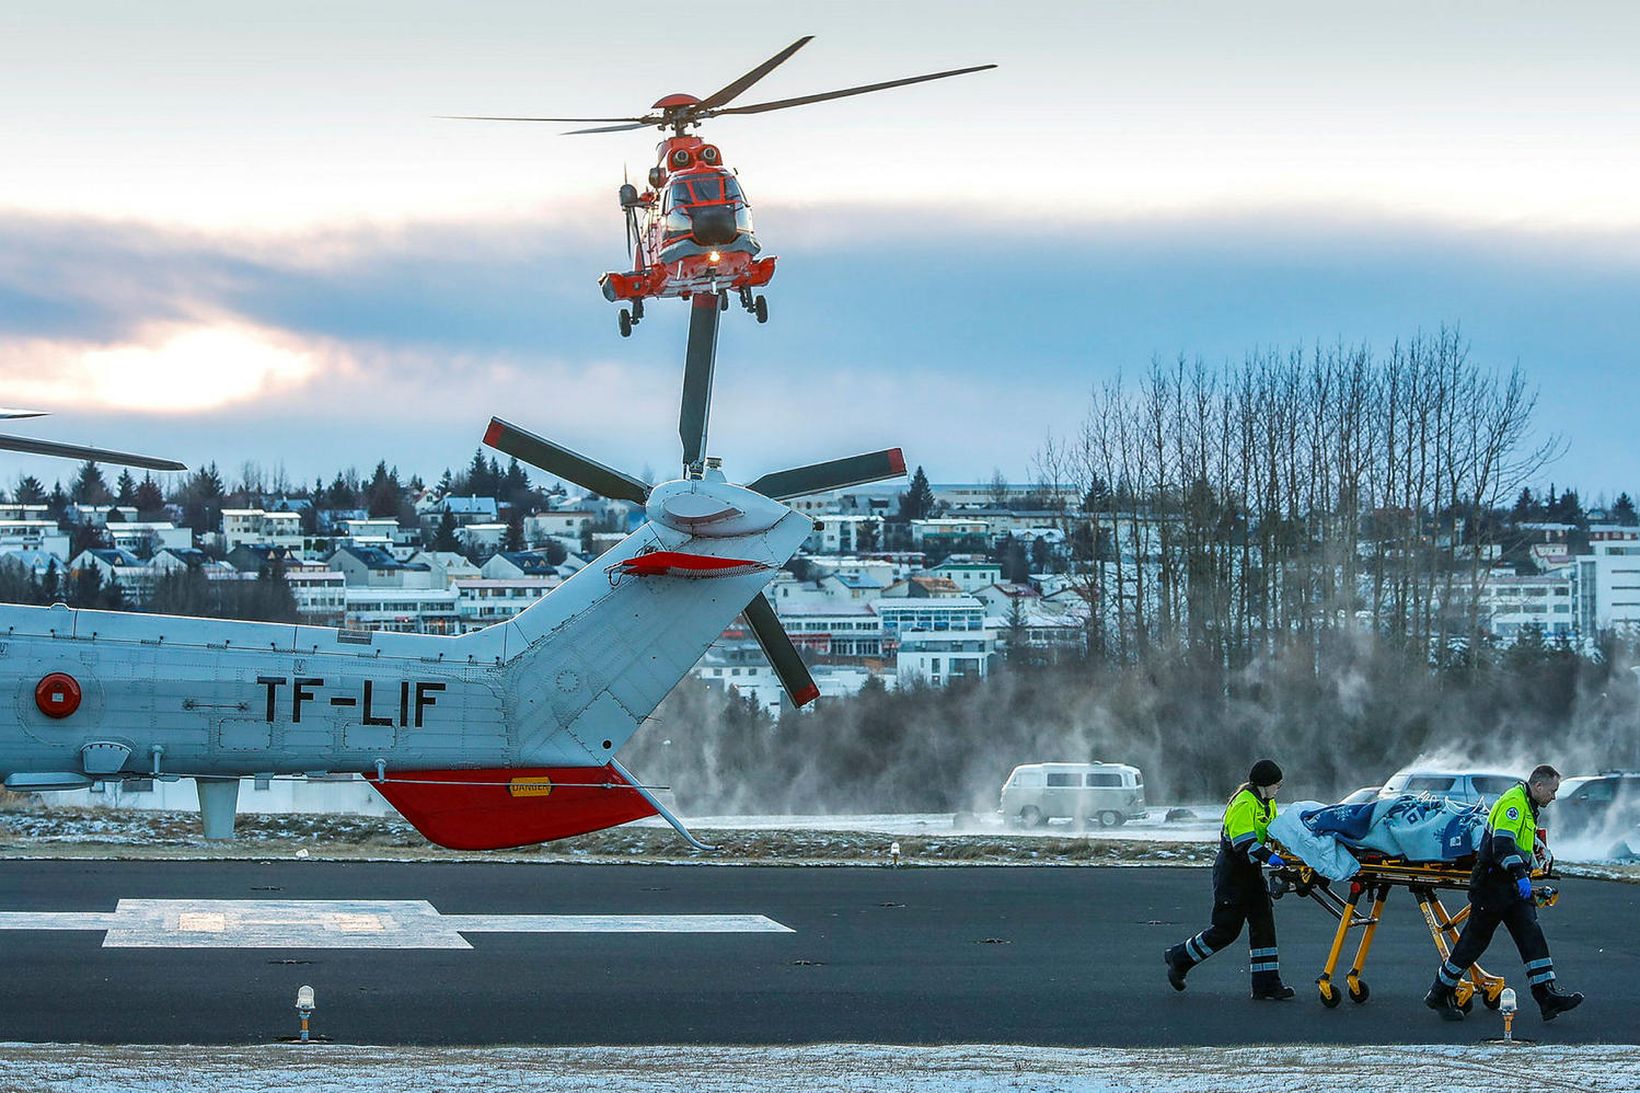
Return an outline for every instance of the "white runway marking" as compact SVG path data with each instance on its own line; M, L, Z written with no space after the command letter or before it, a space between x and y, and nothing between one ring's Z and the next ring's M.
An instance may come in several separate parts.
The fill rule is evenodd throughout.
M226 948L471 949L462 932L569 933L793 933L791 929L762 915L562 915L442 914L426 900L194 900L120 899L115 912L0 912L0 930L105 930L104 948Z

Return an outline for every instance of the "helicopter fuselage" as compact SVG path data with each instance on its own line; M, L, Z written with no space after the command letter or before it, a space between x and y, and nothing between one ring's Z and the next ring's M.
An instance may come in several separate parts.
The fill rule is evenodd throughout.
M659 143L656 164L648 174L649 187L641 193L628 184L621 188L621 203L628 220L628 238L634 245L632 271L607 273L599 280L605 297L612 302L671 297L688 299L699 293L738 292L744 304L751 290L767 284L774 274L775 257L762 257L753 226L750 205L733 170L723 165L720 150L695 135L676 135Z

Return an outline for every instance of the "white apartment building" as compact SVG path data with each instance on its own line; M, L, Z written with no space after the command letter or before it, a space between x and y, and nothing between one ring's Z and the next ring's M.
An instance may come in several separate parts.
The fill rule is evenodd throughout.
M598 514L585 510L567 510L539 513L524 518L523 525L525 540L531 546L543 546L550 538L559 537L578 541L583 531L593 526Z
M939 687L956 679L978 679L986 677L994 646L994 635L990 630L981 629L972 631L947 631L937 632L917 630L902 631L896 655L897 684L902 687L916 681Z
M287 547L294 551L301 551L303 540L300 514L295 512L271 512L261 509L223 509L222 514L222 543L224 552L230 552L241 545L265 545Z
M450 582L457 595L457 610L460 633L467 633L509 619L541 599L562 582L556 577L519 577L510 579L458 578Z
M1573 580L1569 568L1544 574L1523 576L1499 573L1489 576L1480 593L1480 611L1487 620L1490 632L1504 642L1513 642L1525 627L1537 625L1548 639L1573 638L1578 628L1572 594Z
M0 552L38 553L55 555L59 560L66 559L71 549L71 535L60 531L55 521L30 518L0 518ZM37 506L7 506L11 508L23 508L32 509ZM38 506L43 512L44 506Z
M804 600L793 606L778 611L781 622L795 645L822 655L861 657L876 657L882 655L884 633L882 623L870 604L845 602L826 603Z
M949 560L929 569L927 573L932 576L944 577L952 581L961 593L973 595L1000 582L1002 578L1001 566L990 562L957 562Z
M190 528L180 528L170 522L115 522L105 527L114 548L128 551L141 557L148 557L163 549L183 549L193 546L193 534Z
M984 519L945 518L912 520L910 524L912 543L915 548L921 550L930 549L937 545L961 545L974 538L990 541L990 524Z
M295 600L297 612L304 624L334 626L342 624L347 607L345 574L320 564L298 564L286 566L285 578Z
M976 597L959 595L933 598L914 598L880 599L870 606L881 622L885 647L898 642L903 634L915 631L938 633L949 631L968 632L982 632L985 627L985 607Z
M824 554L850 554L859 549L875 549L882 542L882 520L876 516L826 513L813 515L817 528L805 541L803 549L811 553ZM878 535L875 543L862 544L860 540L861 527L869 522L876 526Z
M1585 643L1592 642L1601 631L1640 632L1640 528L1597 525L1590 529L1592 554L1576 556L1570 569L1577 630Z
M347 587L344 592L345 602L344 626L353 629L429 634L455 634L458 627L458 593L452 588Z

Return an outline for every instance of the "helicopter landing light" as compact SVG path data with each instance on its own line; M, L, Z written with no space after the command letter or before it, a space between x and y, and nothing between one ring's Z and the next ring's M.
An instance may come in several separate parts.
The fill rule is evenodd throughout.
M714 250L708 253L708 260L712 263L717 263L721 261L721 255L718 251Z

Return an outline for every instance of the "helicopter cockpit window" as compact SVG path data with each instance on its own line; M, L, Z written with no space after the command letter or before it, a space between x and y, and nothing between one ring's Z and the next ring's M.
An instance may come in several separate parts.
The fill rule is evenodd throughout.
M692 185L696 203L717 202L723 199L722 188L717 177L704 177L695 180Z
M723 178L725 196L729 199L735 201L744 201L745 199L736 179L731 176Z
M693 202L687 182L674 182L670 190L671 205L675 208L679 206L687 206Z

